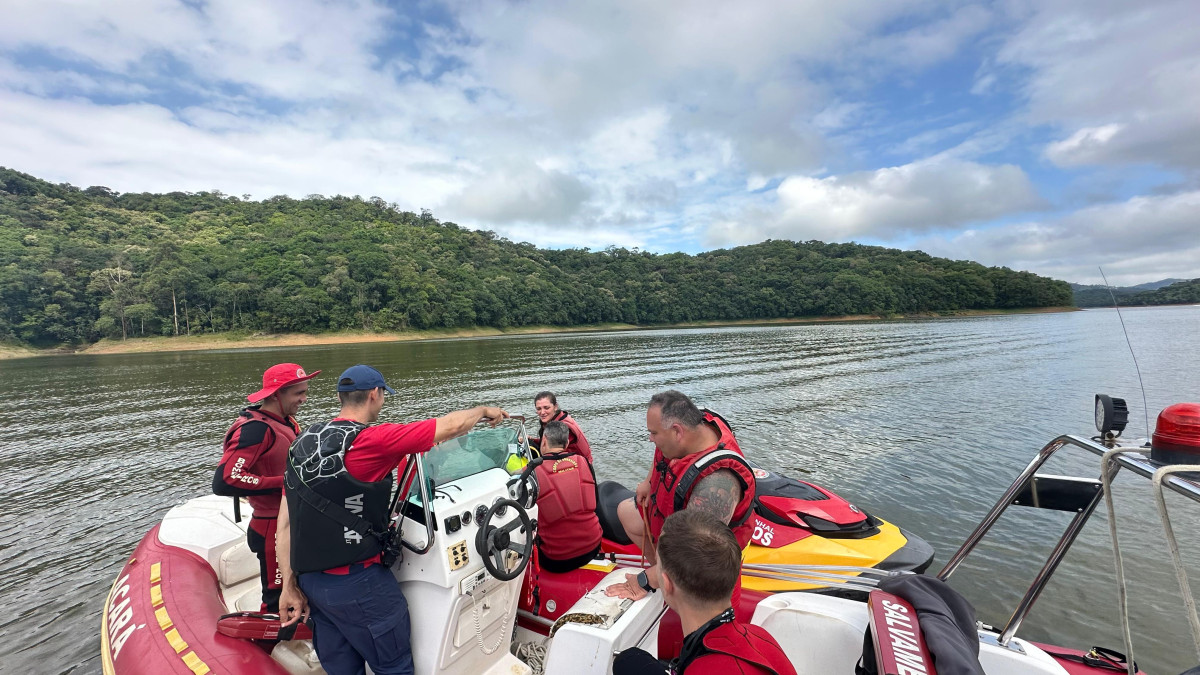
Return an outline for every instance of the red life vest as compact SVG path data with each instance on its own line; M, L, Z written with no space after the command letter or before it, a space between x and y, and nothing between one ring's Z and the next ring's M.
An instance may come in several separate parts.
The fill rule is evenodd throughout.
M703 478L719 470L730 470L738 477L742 490L741 499L735 507L730 526L743 550L749 543L753 533L753 525L749 519L755 494L755 482L753 470L746 461L730 427L719 415L704 409L704 420L718 432L719 440L715 446L669 462L656 446L655 453L655 469L650 478L651 502L649 510L650 535L657 541L664 521L672 513L685 507L695 485Z
M292 418L285 421L263 412L256 406L245 408L226 433L224 455L220 463L224 465L236 454L238 449L228 447L229 442L241 427L252 422L265 423L272 432L273 442L270 447L260 452L252 464L241 468L247 472L261 476L277 476L282 479L286 466L289 447L300 431ZM273 490L268 494L248 495L247 499L253 509L253 518L277 518L282 492L282 488Z
M569 433L568 451L577 452L583 456L590 464L593 460L592 451L588 442L581 429L574 418L566 411L560 410L551 421L560 421L567 425ZM541 425L539 433L544 434L544 424Z
M596 513L597 499L596 479L590 463L582 455L572 452L544 455L541 462L535 469L538 482L538 537L542 554L554 560L569 560L593 551L600 545L602 530Z
M796 675L796 670L776 640L763 627L731 621L718 625L703 636L701 653L686 663L680 662L679 675L727 675L732 672L762 675ZM731 670L730 658L736 660L740 669L736 671Z

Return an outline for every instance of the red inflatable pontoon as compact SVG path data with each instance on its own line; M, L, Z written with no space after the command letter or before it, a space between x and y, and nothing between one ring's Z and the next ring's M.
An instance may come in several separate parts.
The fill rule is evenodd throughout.
M105 675L153 674L176 673L200 675L212 672L239 675L284 675L287 671L254 642L228 637L217 632L217 620L228 612L220 594L217 576L207 562L191 552L162 544L158 538L159 526L155 525L143 538L119 574L106 600L102 620L102 667Z

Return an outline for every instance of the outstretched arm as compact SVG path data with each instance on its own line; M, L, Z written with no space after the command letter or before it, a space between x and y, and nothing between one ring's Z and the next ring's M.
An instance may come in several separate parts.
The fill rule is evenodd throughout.
M453 412L436 419L435 444L464 434L471 430L477 423L486 419L494 428L501 420L509 417L509 413L498 407L491 407L479 406L470 409Z
M736 476L731 470L721 469L701 479L694 488L686 505L686 509L697 509L711 514L726 524L730 523L736 507L742 497L742 488Z

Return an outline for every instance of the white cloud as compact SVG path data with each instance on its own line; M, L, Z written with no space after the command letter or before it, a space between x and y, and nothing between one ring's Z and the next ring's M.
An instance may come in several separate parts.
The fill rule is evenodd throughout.
M1041 201L1025 173L1018 167L1011 165L992 166L946 158L934 158L900 166L824 178L793 176L783 181L776 190L777 204L774 213L752 212L741 218L725 219L708 230L708 239L713 244L748 243L766 238L813 239L840 241L865 238L892 238L908 233L953 228L970 222L983 221L1038 207Z
M955 124L951 124L910 136L902 142L888 149L888 154L899 155L925 154L936 146L951 138L968 133L978 126L978 122L971 121Z
M954 9L943 17L923 22L905 30L875 38L864 50L879 67L893 67L903 65L908 69L921 68L947 59L960 50L964 44L989 28L993 21L992 12L976 3Z
M648 237L641 232L620 228L587 228L567 229L547 225L510 224L497 226L494 230L501 235L513 241L533 243L541 247L566 248L588 248L594 250L602 250L611 246L615 246L630 249L647 247Z
M875 75L945 57L981 26L987 14L971 9L952 11L918 0L883 3L859 0L781 3L769 0L646 3L634 0L599 3L510 2L482 0L459 15L463 37L446 50L469 65L478 80L531 113L546 117L567 140L588 136L612 118L668 104L673 127L680 132L706 134L730 141L735 166L768 177L818 169L827 150L822 134L848 121L860 106L855 100L835 101L828 86L810 75L811 70L836 70L859 82L865 61ZM937 28L925 30L915 27L899 35L885 55L871 50L891 21L915 12L918 24L934 22Z
M1047 158L1064 165L1146 163L1190 169L1200 168L1200 68L1200 40L1196 40L1196 3L1191 0L1164 0L1136 3L1087 0L1029 3L1030 15L1021 17L1020 27L998 52L995 66L1001 72L1006 68L1024 78L1020 87L1028 98L1028 121L1055 125L1065 131L1065 139L1047 149ZM996 69L986 69L983 76L995 75Z
M1062 166L1094 163L1102 159L1109 150L1109 144L1124 126L1116 123L1080 129L1065 140L1052 143L1046 148L1045 155L1052 161Z
M812 124L815 128L823 132L836 131L851 125L863 116L865 105L860 102L851 102L838 100L831 103L813 117Z
M38 96L73 95L139 97L151 93L148 87L135 82L130 82L120 78L104 75L91 75L72 70L57 70L45 68L26 69L19 67L10 60L0 57L0 87L20 91Z
M119 191L196 191L218 189L231 194L249 193L259 198L280 194L303 196L311 193L383 196L413 210L430 205L461 189L464 169L449 156L426 147L407 144L401 139L348 134L335 138L291 120L240 120L233 130L207 129L188 125L163 107L145 104L98 105L85 100L48 100L22 94L0 92L0 138L5 138L0 163L50 180L71 182L81 186L104 185Z
M0 26L0 49L42 49L63 60L125 76L183 78L212 87L239 84L258 94L292 100L323 98L333 95L366 97L386 83L386 78L374 69L375 58L369 50L386 38L391 11L371 0L331 3L318 0L272 0L268 2L243 2L239 0L209 0L196 6L173 0L127 0L101 3L16 0L16 7L8 6Z
M469 220L504 224L516 222L553 224L571 221L589 194L588 188L576 177L556 170L548 171L536 166L514 166L504 171L491 171L465 187L462 192L449 200L448 216L452 219L464 218Z
M635 114L612 119L603 125L581 148L590 169L620 171L655 161L668 150L671 139L664 137L669 131L670 113L661 106Z
M1111 282L1117 285L1135 284L1167 278L1195 278L1200 276L1200 190L1171 195L1134 197L1125 201L1089 207L1049 222L1030 222L966 231L957 235L928 238L917 242L918 247L932 254L958 259L971 259L991 265L1002 265L1081 283L1099 283L1098 266L1103 266Z

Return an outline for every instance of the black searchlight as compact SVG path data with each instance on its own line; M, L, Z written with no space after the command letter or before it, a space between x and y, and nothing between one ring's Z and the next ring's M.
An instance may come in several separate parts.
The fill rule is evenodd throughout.
M1095 397L1095 424L1098 431L1103 435L1119 436L1126 426L1128 421L1128 408L1124 399L1112 397L1098 393Z

